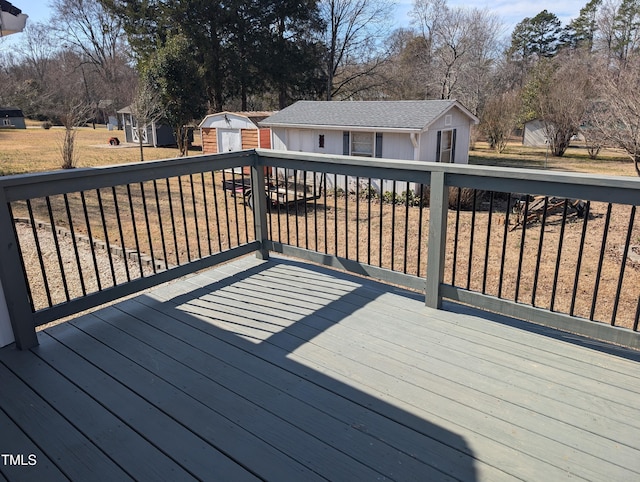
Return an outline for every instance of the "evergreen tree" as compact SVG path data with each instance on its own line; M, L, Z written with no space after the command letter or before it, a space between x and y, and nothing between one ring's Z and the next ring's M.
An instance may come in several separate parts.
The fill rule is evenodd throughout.
M277 95L279 109L285 108L294 98L320 98L326 86L325 77L321 69L323 58L323 47L318 38L325 25L320 18L316 0L272 0L269 21L271 35L270 42L263 44L261 55L266 61L264 68L270 85Z
M249 97L271 88L277 92L282 108L292 96L301 97L310 92L315 96L320 76L318 67L321 60L318 37L322 26L318 15L317 0L292 1L260 0L232 0L225 2L210 0L99 0L111 11L123 19L125 31L139 61L143 62L154 54L155 50L163 47L171 36L181 35L189 45L188 56L196 61L202 70L210 111L221 111L230 100L239 99L243 110L247 110Z
M614 35L612 49L623 68L632 54L636 52L640 46L640 0L622 0L614 18Z
M560 40L561 47L579 48L584 47L591 51L594 44L594 40L597 29L597 16L598 10L602 4L602 0L590 0L580 11L579 16L574 19L564 28Z
M142 74L150 89L159 94L159 99L165 118L173 128L178 147L182 156L186 156L188 152L188 124L194 119L201 119L206 114L206 98L202 71L194 58L190 54L190 45L187 39L181 35L175 35L167 38L164 45L155 52L144 64Z
M509 52L514 60L527 61L533 57L537 58L552 57L557 53L561 23L555 14L544 10L532 18L526 18L516 26L512 34L511 49L510 47Z

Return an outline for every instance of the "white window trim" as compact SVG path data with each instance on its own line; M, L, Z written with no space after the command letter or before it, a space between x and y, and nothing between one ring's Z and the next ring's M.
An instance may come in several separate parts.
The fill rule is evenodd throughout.
M453 141L453 129L442 129L441 133L440 156L439 157L438 162L445 163L452 163ZM451 143L450 147L448 149L444 149L445 133L449 133L450 137ZM443 155L448 151L448 160L443 160Z
M375 157L376 141L376 133L367 131L364 132L360 131L351 131L350 134L349 145L350 151L350 155L354 156L363 157ZM354 134L361 135L365 134L369 134L371 138L371 153L358 152L354 152L353 148L354 140Z

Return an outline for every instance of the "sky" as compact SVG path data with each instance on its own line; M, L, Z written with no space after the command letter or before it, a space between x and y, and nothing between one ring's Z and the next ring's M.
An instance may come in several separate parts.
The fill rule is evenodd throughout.
M528 0L447 0L447 5L451 8L455 7L485 9L495 13L503 22L508 36L515 26L525 18L532 18L545 9L550 12L555 14L561 21L564 26L572 19L578 16L580 9L586 5L589 0L540 0L536 1ZM411 20L409 13L412 8L413 1L398 1L397 13L396 18L400 26L408 26Z
M587 4L588 0L540 0L536 1L528 0L447 0L447 6L452 7L462 7L486 9L495 13L505 23L505 32L508 36L517 23L528 17L533 17L545 9L554 14L566 25L571 19L576 17L582 7ZM50 15L51 11L49 7L50 0L10 0L12 4L29 16L29 21L40 22L46 22ZM398 0L396 4L396 27L408 27L411 20L409 13L412 7L413 1L409 0Z

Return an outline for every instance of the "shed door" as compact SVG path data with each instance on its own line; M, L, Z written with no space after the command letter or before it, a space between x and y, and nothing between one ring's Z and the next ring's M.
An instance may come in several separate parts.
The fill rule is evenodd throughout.
M241 136L240 130L218 129L219 135L219 147L218 152L227 152L238 151L242 149Z
M146 124L142 130L138 129L140 127L136 118L132 115L130 115L130 121L128 118L126 124L131 123L132 141L136 143L140 143L140 138L139 136L141 132L142 136L142 144L149 144L147 128Z
M305 152L319 152L315 149L314 136L314 132L310 130L300 129L290 129L288 137L288 143L287 150Z

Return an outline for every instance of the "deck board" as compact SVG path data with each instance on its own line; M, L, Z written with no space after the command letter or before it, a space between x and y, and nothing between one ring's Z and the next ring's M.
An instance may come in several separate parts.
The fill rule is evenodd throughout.
M254 457L262 459L272 458L272 463L265 468L274 471L270 476L277 477L282 475L281 467L288 468L286 475L296 474L302 476L309 475L303 470L297 470L294 462L253 437L232 421L199 400L195 390L207 390L205 394L218 404L228 403L220 393L220 387L209 388L197 383L189 393L181 389L184 384L193 383L191 370L187 369L174 370L166 364L162 353L149 353L142 344L132 344L122 332L120 334L94 319L94 323L82 323L83 331L73 327L73 331L78 332L69 344L89 362L97 364L105 370L119 383L129 387L147 401L147 417L149 410L161 410L169 423L175 420L199 436L196 441L191 437L181 437L174 441L179 444L184 444L185 456L189 461L188 453L192 450L201 450L208 445L207 441L223 448L243 464L246 458ZM120 354L121 349L132 357L137 355L148 356L151 363L161 370L171 369L160 377L149 371L135 361ZM120 344L115 351L102 343L101 338L112 343L117 340ZM223 463L221 468L223 473L229 464ZM68 340L66 334L60 334L60 339ZM92 338L101 335L95 330L101 330L103 335L98 338ZM168 439L172 433L168 432L163 436ZM158 427L165 430L166 422ZM238 472L232 470L230 476ZM228 440L230 446L224 446ZM65 327L70 332L72 327ZM104 336L105 331L112 331ZM169 477L165 480L176 480Z
M132 436L120 436L116 441L122 453L114 456L118 461L130 457L125 466L134 478L146 480L204 478L211 476L222 477L226 472L238 477L245 476L247 480L255 479L228 458L205 443L185 427L166 417L166 413L153 407L148 400L135 393L120 380L109 375L119 370L130 371L135 369L130 363L117 357L81 332L72 332L70 325L66 325L60 330L52 330L52 338L41 337L42 358L67 376L91 397L101 401L102 405L111 412L119 425L126 425L142 438L133 446L126 445ZM56 342L61 340L74 350L81 344L85 350L92 350L92 358L84 358L68 348L63 348ZM168 399L171 395L158 389L158 395ZM154 446L159 449L149 453L149 448ZM55 344L55 353L47 348ZM113 371L105 373L106 365ZM142 474L133 470L146 470ZM164 454L171 454L170 459ZM146 460L142 465L139 460Z
M5 412L45 454L50 460L55 461L60 471L73 480L90 480L95 473L98 480L130 480L129 476L90 440L91 439L81 432L24 382L2 365L0 369L0 385L2 386L0 402ZM22 449L14 446L12 440L2 439L3 453L26 455L17 451ZM27 367L38 365L38 359L30 363L24 363ZM84 414L80 412L77 417L82 419ZM26 467L20 473L30 471ZM62 381L61 377L57 377L57 381ZM9 357L3 357L3 361Z
M428 473L429 468L404 454L387 446L378 444L362 433L289 395L281 389L270 384L271 378L260 368L260 378L243 369L241 358L233 357L235 367L229 365L213 356L216 352L215 348L207 347L211 354L200 352L192 353L181 339L187 337L181 333L170 335L147 329L140 330L138 326L123 321L121 316L115 316L111 322L148 344L162 346L178 345L171 352L189 354L187 360L179 360L200 374L232 391L243 399L230 405L229 412L237 412L240 404L247 400L259 400L261 409L267 412L258 414L259 420L254 420L247 428L263 438L269 437L270 432L277 431L287 442L273 440L273 444L279 443L280 449L296 457L306 456L310 460L317 458L315 470L332 481L337 477L364 476L368 472L356 462L379 461L376 469L393 474L394 465L400 464L415 471ZM257 433L257 428L266 422L265 433ZM312 433L320 443L306 439ZM380 475L372 472L368 475L375 478ZM335 437L339 433L346 433L347 436ZM348 452L350 456L345 459L343 454ZM212 342L207 339L207 346Z
M40 482L44 480L53 481L65 481L68 479L43 452L25 434L7 415L4 411L0 410L0 433L4 439L11 441L11 449L13 453L25 456L34 455L38 464L29 467L29 470L25 470L23 466L4 464L2 469L10 479L21 479L26 482ZM0 472L0 480L5 481L8 479Z
M102 474L104 480L349 480L510 480L571 479L625 481L640 478L639 358L635 352L604 346L591 346L589 341L452 305L448 311L427 310L419 294L281 257L265 263L248 257L183 279L39 333L40 346L23 353L9 347L0 351L0 453L37 453L39 463L33 467L0 467L0 480L87 480L87 474Z

